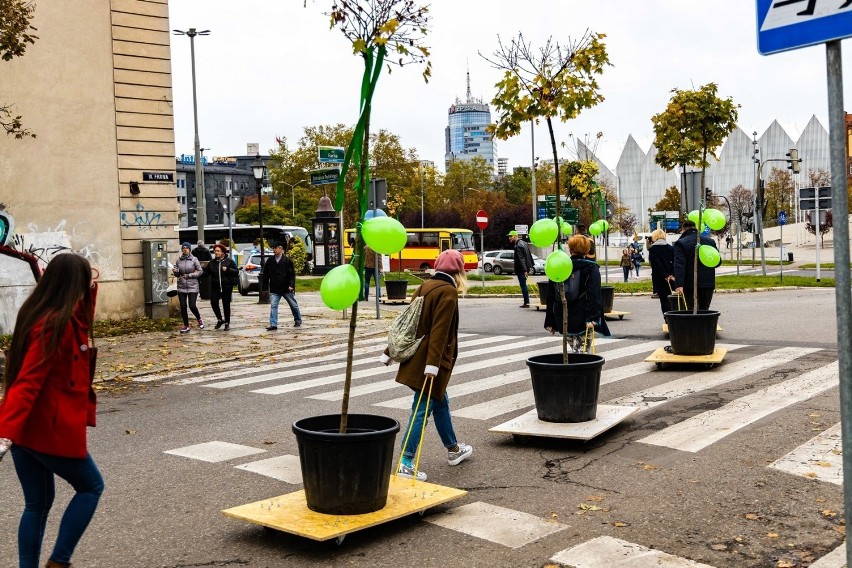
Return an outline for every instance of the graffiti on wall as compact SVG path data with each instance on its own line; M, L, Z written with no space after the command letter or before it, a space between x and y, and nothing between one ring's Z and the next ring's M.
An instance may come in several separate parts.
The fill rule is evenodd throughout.
M135 212L121 212L121 223L124 228L136 228L142 231L149 231L162 226L162 219L161 214L151 211L146 211L144 206L141 204L137 204Z

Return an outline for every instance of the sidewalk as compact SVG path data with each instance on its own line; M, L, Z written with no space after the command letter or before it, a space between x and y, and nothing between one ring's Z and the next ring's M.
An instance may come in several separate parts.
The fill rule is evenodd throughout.
M323 305L318 293L305 293L297 295L304 324L295 329L289 308L284 301L279 307L279 327L277 331L267 332L269 305L258 305L256 295L234 297L230 330L214 330L215 320L207 300L197 302L207 328L199 331L193 320L190 334L180 334L177 327L173 332L155 332L97 339L99 353L96 382L115 380L124 381L149 375L152 379L167 376L172 372L196 368L201 372L206 365L225 361L242 360L247 367L256 362L282 362L298 359L303 349L327 346L329 354L339 353L340 358L345 359L351 312L334 312ZM383 336L396 314L406 305L381 305L381 319L376 319L375 301L359 303L356 339Z

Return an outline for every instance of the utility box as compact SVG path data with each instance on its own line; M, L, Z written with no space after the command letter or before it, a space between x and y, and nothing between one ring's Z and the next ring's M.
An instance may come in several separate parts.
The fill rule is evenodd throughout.
M169 273L168 267L167 240L142 240L142 247L144 282L144 295L146 316L153 319L160 319L167 318L169 314L167 290L169 285L168 277Z

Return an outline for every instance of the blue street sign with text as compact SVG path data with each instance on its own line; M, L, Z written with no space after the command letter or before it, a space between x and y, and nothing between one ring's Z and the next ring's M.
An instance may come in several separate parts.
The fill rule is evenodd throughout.
M804 47L852 36L852 2L840 0L756 0L757 16L758 50L763 55Z
M780 211L779 214L778 219L779 225L785 225L787 221L787 216L785 211Z

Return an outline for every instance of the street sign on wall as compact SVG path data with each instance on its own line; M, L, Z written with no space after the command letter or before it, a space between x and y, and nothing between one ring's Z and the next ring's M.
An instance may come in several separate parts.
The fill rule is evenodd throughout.
M839 0L756 0L757 18L758 49L761 54L766 55L782 51L800 48L852 36L852 3Z

